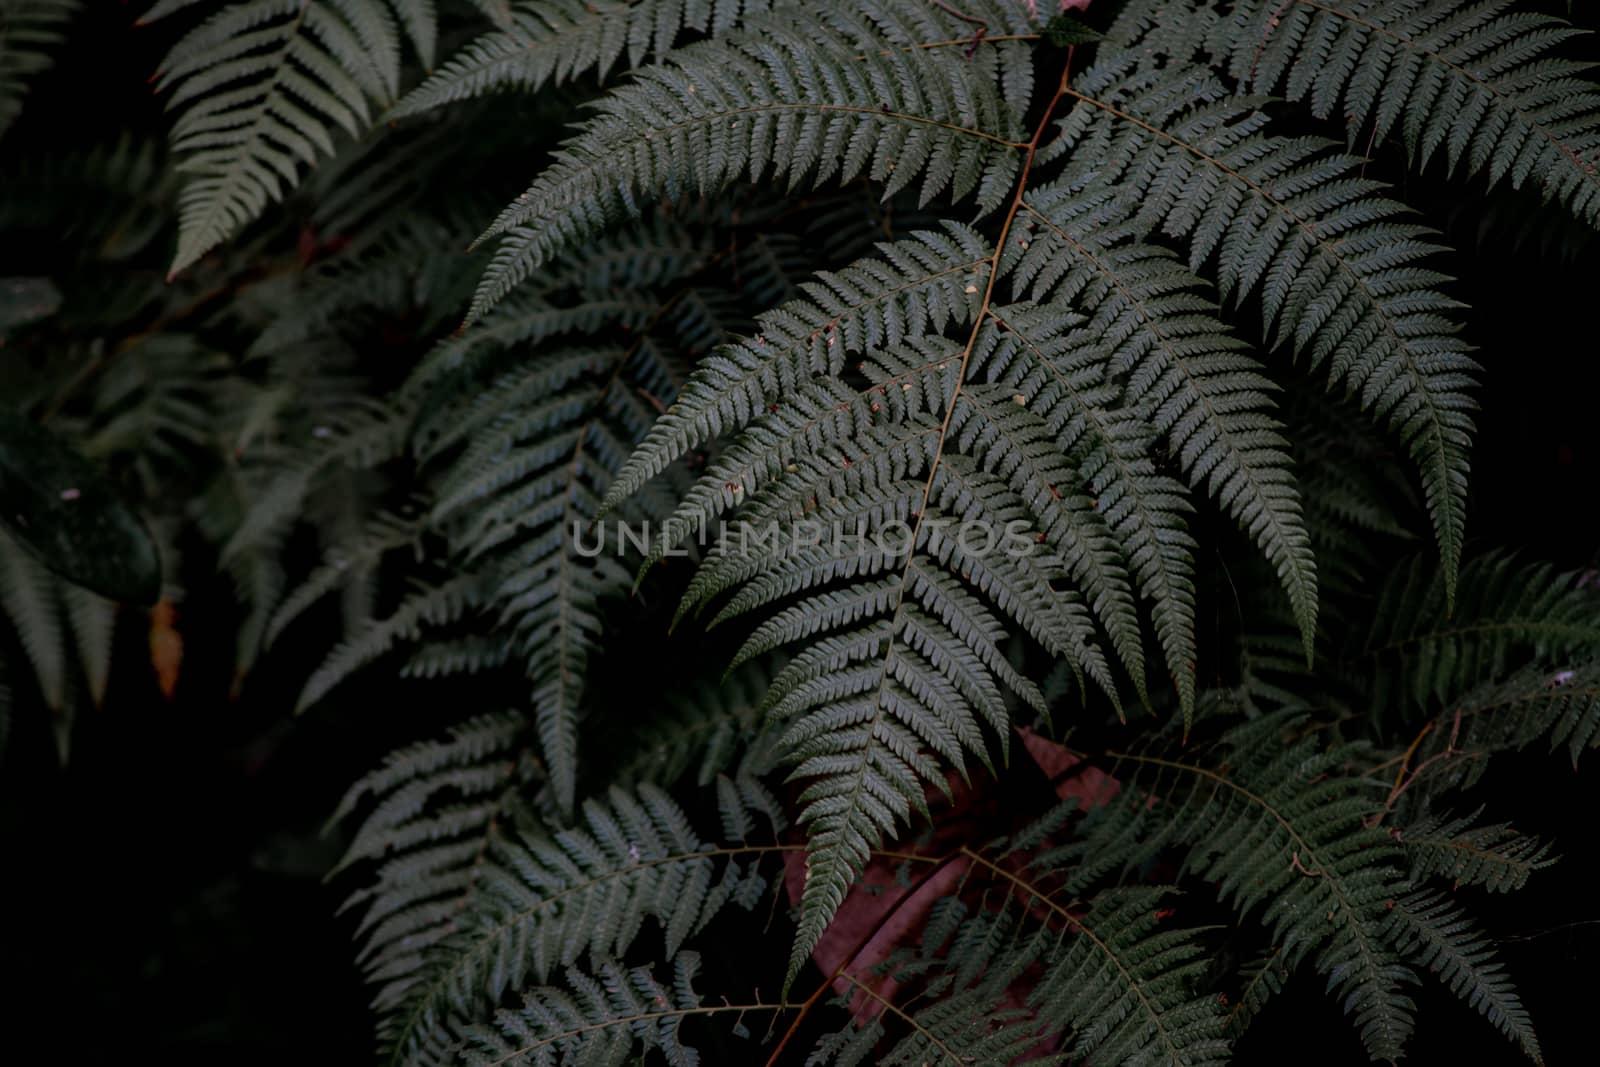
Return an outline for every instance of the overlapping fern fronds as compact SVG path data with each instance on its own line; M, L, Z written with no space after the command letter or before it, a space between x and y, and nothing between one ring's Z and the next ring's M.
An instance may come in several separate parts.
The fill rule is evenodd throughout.
M1560 47L1580 32L1558 19L1517 9L1514 0L1335 0L1250 1L1233 5L1226 51L1231 75L1259 90L1306 102L1315 116L1346 122L1352 146L1364 137L1400 137L1415 167L1441 157L1452 171L1485 174L1491 184L1530 185L1592 225L1600 224L1600 88L1583 76L1590 65L1567 58Z
M798 719L788 743L804 778L815 846L797 966L873 843L920 804L923 785L968 751L987 759L973 710L1005 737L1001 684L1038 705L1037 692L1007 667L995 641L1006 631L963 581L1116 697L1090 613L1053 583L1079 578L1142 694L1145 682L1128 576L1150 602L1159 643L1186 713L1194 701L1193 583L1184 489L1161 473L1152 447L1159 433L1186 469L1256 536L1287 587L1309 651L1316 610L1314 562L1268 405L1269 382L1194 293L1201 285L1143 236L1154 226L1192 239L1191 261L1202 266L1220 244L1223 290L1239 296L1262 286L1268 325L1296 341L1413 444L1452 575L1461 535L1470 361L1452 346L1426 271L1392 269L1430 251L1369 185L1343 179L1355 162L1264 133L1252 102L1233 103L1196 67L1143 67L1115 56L1061 90L1073 107L1046 156L1091 159L1013 203L998 248L962 228L892 246L814 289L815 300L762 320L762 333L702 369L607 497L614 502L696 443L736 428L743 432L680 505L664 547L729 511L791 525L810 515L854 528L906 527L903 550L802 546L793 535L761 560L723 550L690 588L692 604L744 583L718 620L843 579L758 628L745 652L808 641L772 689L775 714ZM722 42L684 48L661 73L622 90L490 232L507 233L473 308L478 315L554 251L612 222L635 193L716 188L743 171L811 182L836 177L824 139L845 148L841 179L868 168L867 131L895 130L895 172L873 171L891 193L922 178L922 199L947 187L957 201L980 186L980 210L998 205L1025 145L1008 94L938 48L904 50L900 12L869 7L861 18L836 20L837 52L802 45L776 16ZM976 558L936 532L940 523L975 519L1038 531L1058 554ZM857 94L880 61L878 101L817 102L823 71ZM942 85L973 106L973 122L941 109ZM1305 191L1269 188L1276 175L1306 169ZM1386 242L1385 272L1349 250ZM1342 242L1313 228L1325 214L1349 232ZM964 162L923 169L941 154ZM1084 326L1080 302L1102 317Z
M170 138L186 181L181 195L180 234L170 272L176 275L265 211L299 183L306 169L335 154L344 138L359 138L400 93L403 50L407 45L430 67L437 32L433 5L412 0L240 0L212 14L177 42L160 68L157 86L168 94L167 107L177 113ZM190 4L158 3L143 17L146 22L175 15Z
M936 11L921 17L901 5L872 3L856 11L774 14L733 35L676 50L600 100L600 112L516 202L503 211L484 236L504 236L473 302L468 321L477 319L558 250L624 219L638 194L714 193L744 176L787 182L790 189L868 175L888 192L916 187L923 202L943 192L958 200L973 197L983 211L998 207L1016 177L1024 140L1018 108L1027 101L1006 99L997 81L993 52L981 63L968 62L957 48L907 49L933 28L957 34Z
M394 1062L695 1061L700 1033L770 1025L777 1047L820 1063L1213 1063L1296 971L1315 971L1379 1060L1400 1057L1412 1026L1412 984L1431 971L1537 1061L1538 1040L1492 945L1443 885L1515 890L1552 859L1544 840L1450 812L1496 751L1549 741L1576 758L1600 742L1600 619L1588 580L1496 556L1463 562L1476 374L1438 236L1374 175L1404 170L1379 147L1399 139L1411 163L1535 191L1600 224L1600 103L1563 24L1487 0L1129 0L1099 36L1028 3L478 0L492 28L436 68L435 4L412 0L163 0L148 15L194 18L158 79L176 115L180 272L299 186L310 205L263 245L285 259L204 326L242 354L230 375L199 340L143 339L104 378L116 418L82 424L118 455L151 443L132 480L216 436L223 474L197 510L244 595L243 667L338 598L345 626L301 694L308 707L381 658L415 678L475 673L507 711L460 720L448 737L403 750L348 798L367 813L346 860L369 878L354 900L384 1048ZM624 646L633 589L683 592L674 621L744 629L724 689L690 678L670 713L598 700L590 678ZM794 919L786 982L823 980L808 1000L702 987L695 954L774 891L784 862ZM104 657L72 666L61 593L6 555L0 591L50 699L105 685ZM943 793L1013 832L933 854L897 838ZM874 920L900 941L870 968L827 962L833 920L888 892L902 895ZM1011 766L1019 724L1041 745L1052 715L1093 747L1061 774ZM503 188L490 156L541 166L466 253L478 191ZM1024 825L1088 767L1116 796ZM1437 552L1372 582L1431 521ZM301 574L283 550L313 524L323 560ZM654 536L636 554L595 539L647 518ZM1237 943L1251 963L1223 975L1201 964ZM826 1027L810 1015L836 980L844 1011ZM1227 932L1192 925L1219 902L1241 916ZM558 146L546 119L577 104L580 118ZM693 564L635 572L688 551ZM1239 578L1233 605L1206 599ZM402 124L358 145L383 117Z
M1452 612L1448 606L1444 582L1427 560L1417 560L1384 583L1374 608L1365 647L1365 658L1381 667L1374 675L1373 700L1380 709L1400 704L1426 707L1456 701L1469 687L1504 681L1509 672L1531 663L1549 664L1551 673L1593 658L1600 650L1600 594L1575 574L1562 574L1545 564L1521 563L1511 556L1497 554L1475 559L1462 570L1461 593Z
M1213 885L1221 900L1264 925L1273 945L1274 984L1308 958L1342 1003L1374 1059L1396 1059L1413 1026L1410 993L1418 967L1427 967L1538 1061L1538 1046L1526 1014L1483 937L1470 933L1459 909L1421 881L1434 872L1508 888L1544 861L1536 845L1505 844L1502 831L1453 838L1460 825L1417 824L1409 872L1398 840L1377 826L1379 796L1348 770L1365 762L1359 747L1324 743L1301 716L1272 715L1229 731L1211 754L1119 753L1107 757L1123 784L1116 801L1087 817L1082 838L1063 847L1060 857L1083 861L1088 878L1132 869L1171 849L1177 849L1186 872ZM1465 864L1446 858L1452 848L1460 855L1476 841L1483 845L1479 859Z
M430 486L423 530L444 538L445 584L430 583L391 615L374 620L334 653L309 683L303 701L312 703L357 668L425 632L449 638L455 624L487 617L500 631L484 646L445 645L414 669L427 673L515 662L530 684L544 761L561 804L573 805L578 764L577 726L588 659L600 636L602 604L625 594L631 584L619 533L594 527L598 504L623 460L679 386L681 364L727 336L730 301L707 267L731 268L745 299L775 299L789 292L792 250L778 233L720 252L661 219L639 227L632 238L575 260L546 286L503 304L473 333L445 339L425 357L400 394L416 413L404 431ZM563 338L605 328L633 332L632 339L593 345L567 342ZM652 514L649 501L626 513L634 521ZM356 552L372 551L370 538Z
M1358 783L1338 772L1352 753L1325 749L1317 739L1285 739L1289 725L1275 715L1236 729L1213 757L1131 753L1117 756L1123 789L1114 805L1092 814L1085 839L1069 847L1072 854L1094 857L1098 869L1141 863L1169 844L1183 847L1188 870L1216 886L1219 896L1245 916L1257 912L1288 970L1309 957L1360 1030L1366 1049L1376 1059L1397 1059L1412 1027L1412 1003L1405 989L1416 979L1402 957L1385 939L1386 903L1401 892L1400 852L1386 834L1363 825L1373 806Z
M645 785L632 795L615 789L606 799L584 805L584 829L495 839L474 864L475 888L471 906L453 910L446 929L428 952L383 969L379 1006L385 1017L379 1034L396 1062L431 1062L429 1051L459 1016L479 1014L529 979L546 980L560 968L625 952L644 932L647 920L658 928L669 957L691 935L731 902L751 908L767 886L757 867L770 848L720 849L697 835L678 806L659 790ZM418 914L413 901L401 897L407 915Z

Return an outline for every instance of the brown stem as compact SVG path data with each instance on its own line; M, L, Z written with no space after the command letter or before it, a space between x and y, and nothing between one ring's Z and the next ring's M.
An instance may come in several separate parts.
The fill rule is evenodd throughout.
M810 1011L845 972L865 948L878 934L904 903L910 900L939 872L952 861L964 854L964 850L958 850L945 855L930 866L892 906L888 908L856 943L830 975L816 988L800 1006L796 1015L766 1062L766 1067L776 1067L784 1050L797 1032L801 1023ZM859 982L855 982L856 988L863 988Z

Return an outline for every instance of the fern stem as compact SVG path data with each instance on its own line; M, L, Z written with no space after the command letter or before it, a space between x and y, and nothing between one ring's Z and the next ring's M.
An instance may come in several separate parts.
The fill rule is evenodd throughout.
M891 675L896 639L904 614L906 590L934 484L972 354L992 302L1005 244L1022 203L1038 148L1061 99L1067 91L1076 46L1070 47L1057 89L1046 106L1027 149L1012 200L1000 226L990 260L986 287L963 350L943 417L909 540L905 563L901 566L895 601L879 663L879 683L874 697L872 719L864 725L864 745L871 746L879 733L889 704L887 690ZM814 915L819 908L826 913L821 924L803 922L792 948L785 993L819 939L834 909L808 893L810 904L802 902L802 911ZM860 752L848 791L839 806L839 811L859 813L869 765L868 752ZM836 873L830 864L829 881L834 882ZM816 892L826 892L819 880Z
M1373 814L1367 822L1368 827L1377 827L1386 815L1390 813L1398 799L1429 767L1438 762L1459 754L1458 743L1463 713L1459 707L1454 714L1449 738L1445 748L1426 759L1414 769L1409 770L1411 758L1422 741L1431 731L1437 720L1432 721L1418 735L1407 752L1381 809Z
M888 1001L866 989L864 985L846 973L848 968L898 911L901 905L910 900L941 870L962 853L958 850L938 858L878 919L843 958L832 974L825 979L800 1006L799 1010L766 1063L766 1067L776 1067L781 1054L797 1032L801 1023L810 1011L832 986L835 981L843 978L910 1021L909 1016L890 1005ZM953 1061L960 1063L959 1059L952 1055Z
M1278 824L1296 845L1290 862L1306 876L1313 876L1309 872L1328 876L1325 881L1344 915L1344 921L1355 934L1355 943L1369 973L1382 973L1383 964L1372 943L1372 935L1364 928L1361 912L1350 898L1340 877L1332 873L1337 869L1326 861L1316 859L1314 847L1283 814L1263 796L1248 789L1222 774L1204 767L1156 757L1117 752L1106 752L1106 759L1124 760L1193 775L1211 781L1240 795L1265 812Z
M1151 1002L1142 984L1130 970L1119 955L1065 906L1058 903L1048 894L1014 873L990 861L967 846L962 846L960 852L974 862L985 866L1014 886L1029 893L1042 904L1064 919L1069 930L1087 938L1118 971L1129 989L1135 993L1162 1039L1161 1043L1170 1051L1172 1063L1181 1062L1181 1045L1167 1029L1158 1006Z
M775 844L759 846L717 847L644 859L574 884L541 900L531 907L515 912L490 930L481 932L478 941L451 964L437 972L415 999L413 1008L392 1042L391 1064L400 1062L406 1040L421 1022L428 1006L435 1000L450 978L458 974L487 946L508 928L569 897L589 891L601 883L630 876L641 870L671 864L707 859L763 856L788 853L805 853L806 844ZM906 862L940 864L947 863L951 857L890 850L873 849L872 857Z

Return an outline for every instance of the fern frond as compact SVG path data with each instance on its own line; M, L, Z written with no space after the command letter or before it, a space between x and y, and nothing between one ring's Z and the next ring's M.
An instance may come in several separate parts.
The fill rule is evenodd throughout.
M1553 865L1557 860L1550 843L1516 832L1507 824L1479 825L1482 808L1470 815L1456 818L1433 816L1404 828L1400 838L1412 866L1414 880L1433 875L1445 877L1457 885L1477 885L1491 892L1508 892L1523 888L1533 871Z
M442 625L462 618L482 598L481 581L476 575L466 574L449 578L436 585L418 587L409 593L392 612L380 619L372 620L333 649L305 683L296 710L303 711L319 702L336 686L362 667L387 653L403 640L414 639L428 626Z
M475 321L554 254L630 215L636 201L689 191L714 196L742 176L815 186L865 175L882 182L886 196L916 183L923 201L947 191L955 201L975 195L981 211L993 210L1016 180L1024 141L1017 107L1002 98L989 68L936 48L913 55L896 48L897 10L872 3L853 11L832 10L800 18L773 15L733 35L679 49L599 101L600 112L485 234L485 238L504 235L474 299L467 321Z
M266 627L263 640L270 646L284 630L320 599L362 575L370 573L389 551L415 543L418 537L418 522L386 511L372 519L353 539L330 545L321 564L278 605Z
M1068 1052L1072 1061L1113 1064L1218 1063L1226 1060L1228 1048L1220 1004L1199 989L1205 966L1202 931L1167 922L1174 912L1161 906L1172 890L1161 886L1114 888L1099 893L1085 906L1061 881L1060 851L1038 847L1056 835L1073 805L1061 805L1014 836L959 850L964 883L993 883L974 908L959 894L939 901L928 921L919 958L888 970L900 979L924 977L929 991L961 1003L966 989L983 990L989 1004L1025 1003L1027 1011L994 1034L997 1041L1011 1028L1033 1034L1034 1041ZM983 1012L972 1012L974 1022L985 1019Z
M929 753L959 767L967 750L989 761L974 710L1005 740L1009 717L996 678L1003 677L1042 711L1043 703L1032 683L1010 672L994 643L1004 632L982 604L935 568L918 566L912 556L902 574L864 587L862 600L847 606L836 597L824 604L846 628L810 642L775 679L766 701L773 714L791 723L781 742L798 778L810 780L800 797L800 821L809 832L800 925L790 958L790 980L810 954L872 848L915 811L925 811L924 791L930 783L946 788L941 767ZM863 614L872 621L856 627ZM793 639L792 623L784 638Z
M1560 669L1536 662L1500 681L1488 682L1457 698L1429 723L1412 757L1416 780L1406 788L1418 804L1440 793L1469 788L1481 778L1492 754L1519 749L1545 737L1551 749L1564 745L1574 767L1586 750L1600 747L1600 660L1590 657Z
M290 301L278 293L271 298L268 322L253 339L249 349L250 356L267 356L329 337L359 336L377 316L407 316L422 310L429 316L418 328L424 335L442 314L454 315L460 294L459 272L472 261L460 249L460 227L448 219L408 216L390 227L375 227L362 248L350 249L305 271L296 281L299 290Z
M68 696L67 653L56 580L27 550L7 538L0 540L0 609L12 626L34 671L39 691L47 707L56 711L64 710Z
M159 70L158 90L170 93L167 108L178 112L170 138L186 180L181 196L179 241L170 272L177 275L298 185L305 170L336 151L337 131L358 138L371 125L373 110L391 102L399 90L402 26L414 45L431 50L432 7L412 0L240 0L206 19L176 43ZM172 5L156 5L145 20L170 14Z
M402 407L417 412L408 437L431 490L423 531L443 536L447 568L478 582L469 624L493 629L489 640L434 641L405 668L409 673L438 673L508 662L519 666L530 690L546 768L558 805L570 809L577 797L579 758L577 740L589 659L601 640L604 607L627 593L629 578L612 530L595 526L597 504L629 450L642 438L659 404L671 401L682 379L678 361L689 351L726 337L716 286L697 284L708 263L726 260L741 273L750 257L772 257L771 238L751 242L748 249L714 250L703 232L690 237L691 208L676 222L659 216L627 231L608 247L573 259L493 312L473 334L447 338L425 357L401 389ZM559 338L612 330L632 337L630 345L561 343ZM784 283L782 266L761 260L746 293ZM293 607L316 595L323 573L295 595ZM627 509L630 519L649 514L649 502Z
M1001 267L1014 271L1016 284L1031 287L1033 299L1042 303L1058 293L1091 315L1082 329L1106 346L1106 359L1115 374L1126 376L1123 403L1141 411L1196 487L1204 486L1258 543L1284 583L1309 657L1318 613L1316 569L1279 422L1272 414L1270 396L1277 389L1263 374L1244 343L1227 332L1199 281L1166 249L1144 242L1128 211L1104 195L1084 197L1059 188L1040 187L1025 197L1024 241L1008 248Z
M1494 1026L1519 1046L1536 1063L1543 1063L1539 1045L1529 1017L1488 940L1476 928L1460 907L1439 890L1423 889L1395 899L1387 932L1401 949L1434 972L1451 991L1486 1017Z
M181 12L188 8L204 3L210 3L212 0L156 0L141 16L135 23L136 26L146 25Z
M1273 948L1239 968L1245 981L1225 1015L1225 1032L1231 1038L1236 1038L1246 1030L1252 1021L1263 1009L1270 998L1280 992L1289 977L1289 972L1283 965L1281 949Z
M1222 1031L1223 1018L1215 997L1196 995L1193 986L1205 963L1193 929L1161 929L1158 905L1166 891L1163 887L1147 886L1103 891L1084 915L1069 920L1070 935L1043 960L1048 972L1029 996L1030 1005L1050 1028L1062 1027L1075 1034L1072 1057L1089 1062L1116 1064L1151 1063L1225 1063L1229 1048Z
M91 702L98 707L103 700L109 678L117 613L116 603L79 587L70 585L61 587L66 613Z
M64 26L79 8L78 0L11 0L0 13L0 138L21 113L30 77L50 67L54 61L50 53L62 40Z
M357 958L369 979L379 986L374 1004L381 1012L395 1006L426 970L430 947L454 932L457 915L470 906L491 872L488 860L491 843L513 833L529 817L518 792L536 781L523 754L528 740L526 719L513 712L476 717L452 729L446 739L418 743L389 755L382 767L358 781L346 794L330 823L342 821L359 807L374 803L332 875L357 864L376 864L369 883L348 898L343 909L362 909L356 935L361 944Z
M1068 155L1071 181L1104 188L1133 208L1140 223L1188 239L1191 268L1214 260L1224 296L1240 300L1259 291L1267 331L1318 368L1327 367L1330 381L1391 427L1417 463L1452 594L1461 552L1475 366L1445 313L1457 306L1436 289L1444 277L1418 263L1436 250L1425 228L1403 220L1401 205L1377 195L1383 186L1355 175L1359 159L1330 151L1325 141L1269 135L1259 98L1231 96L1206 69L1174 62L1159 70L1141 65L1135 55L1111 55L1068 88L1076 106L1062 122L1056 153Z
M1228 57L1232 76L1262 92L1282 92L1291 100L1307 102L1315 116L1346 122L1350 141L1399 133L1414 166L1421 168L1440 155L1452 171L1486 175L1490 184L1532 185L1591 225L1600 224L1600 88L1582 76L1592 65L1562 58L1556 50L1581 32L1559 18L1513 9L1513 0L1252 0L1236 5L1226 25L1231 41Z
M8 194L0 203L0 226L13 233L48 232L58 241L77 242L110 262L125 261L140 252L165 231L175 185L171 174L162 166L156 142L125 136L114 144L85 151L46 155L26 154L21 159L8 159L0 176Z
M474 1017L530 977L542 980L582 959L621 955L640 936L647 918L660 925L668 956L729 902L751 908L767 886L754 864L771 849L718 849L698 837L677 805L656 787L644 785L634 795L613 789L605 800L584 804L582 827L528 840L496 840L484 862L486 869L471 906L456 913L451 934L436 944L419 967L379 995L387 1011L379 1033L396 1062L429 1061L428 1051L460 1016Z
M1400 852L1387 835L1364 824L1376 806L1358 779L1336 773L1352 754L1340 748L1324 749L1315 737L1295 740L1285 734L1293 725L1280 714L1230 730L1217 752L1208 757L1116 754L1122 789L1114 803L1090 815L1084 840L1067 847L1064 854L1093 862L1088 873L1144 861L1164 847L1180 846L1194 875L1215 883L1222 899L1244 915L1258 908L1274 945L1282 946L1282 967L1290 970L1309 955L1359 1029L1372 1058L1396 1060L1412 1027L1411 1002L1403 990L1415 977L1387 942L1387 902L1401 894Z
M699 955L683 951L672 959L673 975L670 986L657 979L647 967L626 968L614 960L598 960L593 977L572 967L564 973L565 987L540 987L524 992L522 1009L497 1011L493 1025L480 1024L463 1029L466 1063L476 1065L526 1065L530 1067L555 1067L562 1064L620 1063L647 1052L657 1051L673 1064L700 1063L697 1052L683 1043L680 1026L687 1019L725 1014L737 1017L775 1010L780 1006L761 1003L703 1005L691 985L699 970Z
M1092 511L1103 516L1150 606L1158 640L1185 716L1192 714L1195 696L1193 542L1185 519L1193 507L1182 485L1160 470L1152 453L1153 434L1140 413L1117 404L1117 388L1110 379L1106 351L1091 332L1075 329L1077 318L1060 305L1038 307L1026 303L992 308L973 345L986 377L1012 393L1012 403L1036 413L1053 432L1059 451L1075 459L1079 484L1089 493ZM1114 636L1123 623L1106 623ZM1069 538L1057 550L1070 553ZM1123 652L1130 667L1137 660Z
M547 84L561 84L593 71L603 83L620 60L628 69L640 67L648 52L666 56L683 33L718 34L732 29L742 17L764 13L770 5L764 0L608 0L596 3L579 0L525 0L510 7L509 23L475 39L403 98L389 112L391 118L407 117L493 92L534 92Z
M1030 1011L996 1001L996 990L982 986L950 992L927 1003L904 1008L869 991L865 986L851 978L851 993L861 990L878 1010L866 1021L852 1019L842 1031L820 1037L806 1062L817 1067L925 1067L987 1063L1021 1064L1054 1062L1056 1057L1028 1055L1038 1043ZM909 1031L886 1049L880 1049L892 1025ZM840 999L840 1007L849 1007L848 996Z
M702 686L669 697L663 710L640 724L631 712L625 713L625 721L616 725L619 744L607 748L618 753L616 761L607 767L607 780L623 782L652 782L665 788L689 778L702 787L712 785L715 777L739 764L741 774L760 775L772 770L771 730L766 728L760 713L761 701L771 680L771 673L754 663L728 673L717 686Z
M1521 563L1510 555L1492 554L1470 561L1462 570L1453 611L1447 584L1424 559L1394 572L1380 592L1366 644L1366 656L1381 666L1374 676L1374 706L1383 709L1403 702L1418 706L1450 702L1475 685L1503 680L1509 672L1534 659L1559 667L1567 661L1600 653L1600 597L1582 585L1575 574L1564 574L1545 564Z
M561 804L571 807L576 790L578 700L588 657L602 632L598 604L627 590L628 574L613 552L605 549L603 527L593 552L580 543L594 516L599 496L648 421L633 386L662 391L661 371L652 353L642 345L628 351L583 349L553 353L507 374L456 416L450 431L431 435L435 449L449 448L458 439L470 440L441 478L431 521L447 531L465 560L480 564L508 643L534 686L533 697L546 760Z
M645 442L632 454L605 498L608 508L626 498L684 454L717 437L744 429L776 400L813 376L840 374L847 353L901 343L906 338L942 331L946 325L970 322L980 305L993 249L971 228L948 223L942 231L921 232L904 241L878 244L876 255L802 285L807 296L760 316L753 338L719 349L700 362L678 399L652 426Z

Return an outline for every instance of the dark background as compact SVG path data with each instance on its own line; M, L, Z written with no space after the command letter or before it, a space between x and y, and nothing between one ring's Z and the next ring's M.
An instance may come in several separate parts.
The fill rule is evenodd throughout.
M18 714L0 772L1 981L9 1045L29 1034L58 1048L51 1058L77 1063L156 1055L166 1062L367 1062L372 1048L365 995L351 961L350 924L334 915L343 890L320 883L341 842L318 833L347 783L434 719L419 690L365 691L357 706L331 701L302 719L288 720L301 672L265 663L232 701L228 627L208 623L233 611L224 580L201 581L184 606L185 666L175 702L133 685L139 664L118 661L107 706L80 723L69 768L58 770L46 723ZM1445 267L1463 278L1452 290L1468 305L1467 330L1485 368L1468 532L1478 547L1509 545L1570 568L1600 565L1595 506L1600 474L1595 414L1600 349L1589 323L1600 294L1600 249L1554 250L1515 219L1484 225L1485 200L1476 187L1448 188L1432 177L1408 179L1401 200L1423 207L1459 253ZM1594 841L1595 771L1575 774L1562 757L1536 753L1506 759L1491 776L1495 817L1555 838L1568 859L1485 911L1554 1064L1592 1062L1592 1009L1600 960L1600 922L1582 855ZM74 145L110 142L120 130L163 122L144 82L164 46L161 28L130 30L133 6L97 1L75 29L72 48L34 88L24 117L0 151L45 151L69 124ZM1315 980L1305 976L1270 1007L1239 1048L1240 1063L1358 1063L1363 1059L1353 1031ZM1421 988L1413 1062L1516 1063L1519 1055L1466 1007L1435 988ZM681 639L610 650L629 677L655 678L688 649ZM1600 26L1593 4L1579 4L1575 17ZM306 663L306 650L289 648L281 658Z

